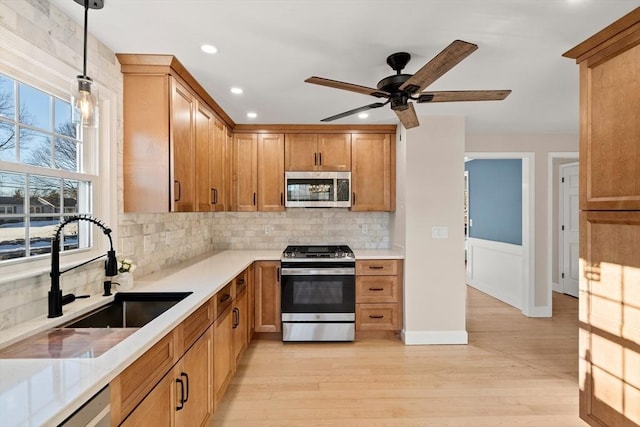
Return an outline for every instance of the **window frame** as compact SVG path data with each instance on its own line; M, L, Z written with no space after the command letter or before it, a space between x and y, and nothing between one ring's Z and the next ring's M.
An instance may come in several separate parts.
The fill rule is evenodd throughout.
M116 166L118 133L117 124L117 93L96 81L99 95L99 127L89 132L85 128L83 137L97 138L94 152L86 153L95 163L95 174L74 173L71 178L68 171L28 166L33 174L33 168L42 169L43 175L56 176L64 175L65 178L78 179L92 178L92 214L111 228L111 238L117 251L118 231L117 217L118 207ZM0 41L3 59L0 63L0 72L12 78L63 99L70 99L71 84L78 72L73 65L68 64L9 32L0 30ZM1 265L0 284L38 276L50 271L51 257L48 253L29 257L3 261ZM87 261L105 253L108 248L108 240L96 227L92 227L92 247L61 253L60 260L61 270ZM24 173L25 165L12 162L0 162L0 167L3 171Z

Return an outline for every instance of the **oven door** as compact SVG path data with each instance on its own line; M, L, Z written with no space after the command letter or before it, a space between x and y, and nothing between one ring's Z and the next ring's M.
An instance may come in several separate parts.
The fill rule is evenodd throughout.
M303 266L287 267L283 266L282 271L281 311L283 321L355 321L355 272L353 267L328 267L325 262L324 266Z

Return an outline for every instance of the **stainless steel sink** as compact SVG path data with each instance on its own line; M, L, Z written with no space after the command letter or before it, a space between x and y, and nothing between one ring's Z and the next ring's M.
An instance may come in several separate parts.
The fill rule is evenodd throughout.
M66 324L62 325L63 328L137 328L145 325L191 294L193 292L117 292L114 297L114 301Z

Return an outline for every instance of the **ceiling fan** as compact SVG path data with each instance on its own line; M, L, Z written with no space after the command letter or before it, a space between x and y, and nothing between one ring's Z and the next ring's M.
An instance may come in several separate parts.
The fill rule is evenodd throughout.
M393 53L387 59L387 64L397 73L379 80L377 88L373 88L314 76L305 80L305 82L354 92L373 96L379 98L387 98L386 102L378 102L344 112L321 120L327 122L372 109L379 108L389 103L403 125L408 129L419 126L418 119L412 101L419 103L440 102L504 100L512 90L435 91L423 92L425 88L434 82L473 52L478 49L477 45L460 40L455 40L413 75L400 73L411 59L411 54L404 52Z

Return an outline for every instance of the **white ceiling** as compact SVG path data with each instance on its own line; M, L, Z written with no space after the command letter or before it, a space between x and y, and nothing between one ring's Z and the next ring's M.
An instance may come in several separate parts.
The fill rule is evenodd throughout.
M574 61L560 56L566 51L640 5L637 0L105 0L105 8L89 11L89 31L116 53L158 53L175 55L236 123L257 123L318 124L320 119L377 101L375 97L303 83L312 75L373 87L383 78L394 73L386 64L386 57L393 52L406 51L413 57L404 72L412 74L456 38L480 45L479 49L430 86L427 90L512 89L512 94L505 101L425 104L415 105L418 115L465 115L469 132L509 132L578 133L578 68ZM380 124L399 123L395 114L386 107L370 111L369 119L363 120L353 116L332 122L336 124L373 123ZM83 8L73 0L53 0L52 2L79 23L83 22ZM216 55L206 55L199 50L202 43L211 43L220 50ZM229 93L232 86L241 86L245 92L240 96ZM259 116L252 120L245 117L248 111L255 111Z

